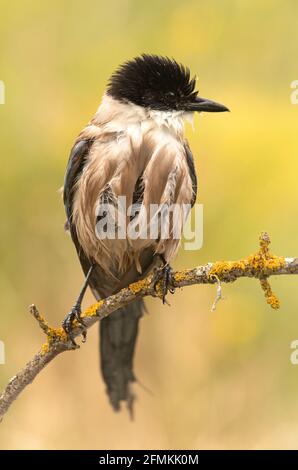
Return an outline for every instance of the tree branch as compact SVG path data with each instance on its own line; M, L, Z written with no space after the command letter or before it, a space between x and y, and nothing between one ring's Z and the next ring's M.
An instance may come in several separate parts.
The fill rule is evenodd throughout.
M219 261L194 268L174 272L173 277L173 288L179 288L196 284L217 284L217 293L212 307L213 311L221 297L222 283L230 283L241 277L253 277L259 280L267 302L273 308L279 308L279 300L272 291L268 279L271 275L298 274L298 258L288 258L272 255L269 250L270 239L267 233L263 233L260 237L260 247L257 253L238 261ZM33 304L30 311L47 337L47 341L42 346L35 356L25 366L20 372L11 379L0 397L0 421L8 410L13 402L25 388L29 384L34 380L41 370L59 354L75 348L62 328L51 328ZM83 318L87 328L106 317L114 311L140 297L152 296L162 298L162 280L154 289L153 280L153 273L144 279L136 282L123 289L118 293L100 301L92 305L81 314ZM82 328L75 319L72 326L73 337L82 334Z

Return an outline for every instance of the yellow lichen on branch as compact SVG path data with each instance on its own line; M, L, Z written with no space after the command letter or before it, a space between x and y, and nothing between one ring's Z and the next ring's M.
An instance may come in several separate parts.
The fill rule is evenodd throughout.
M96 316L98 309L100 309L103 304L104 301L102 300L99 301L93 304L82 313L81 315L82 319L84 317L89 317Z
M39 312L34 304L30 306L30 312L34 317L37 321L40 327L43 331L47 337L47 341L43 344L40 350L41 354L43 355L47 353L55 342L61 342L61 341L65 342L69 341L67 335L62 327L58 328L54 328L49 326L47 322L44 318Z
M279 270L285 266L285 258L276 256L269 251L270 239L268 234L265 232L261 234L259 239L260 243L260 248L258 252L254 255L248 257L248 263L252 266L253 270L258 272L260 278L268 276L268 274L272 275L272 272Z
M173 277L175 283L179 283L185 281L187 277L188 271L189 270L182 270L180 271L175 273Z
M48 326L46 333L47 337L47 341L42 345L41 350L41 354L46 354L50 349L52 347L57 343L61 343L62 342L66 343L69 339L65 331L62 327L56 328L50 327Z
M205 265L205 271L193 270L186 269L173 274L174 288L193 283L197 283L198 276L201 276L201 282L217 283L218 287L216 300L213 305L213 310L221 296L221 281L226 282L232 282L240 277L255 277L259 279L263 291L267 302L273 309L278 309L280 305L279 300L273 292L269 283L268 277L281 269L285 266L285 258L272 255L269 249L270 241L269 235L265 232L259 237L260 248L256 253L240 260L234 261L219 261ZM46 353L59 342L67 343L69 339L62 327L58 328L51 328L39 313L34 305L29 308L47 337L47 342L42 346L41 351L42 355ZM150 295L150 287L152 295L152 283L153 275L149 276L130 285L118 293L118 295L124 294L127 290L135 296ZM95 302L81 314L82 318L93 318L99 315L99 311L104 310L110 301L110 298ZM154 296L162 298L163 294L163 280L157 282L154 291ZM81 327L75 318L72 325L73 329Z
M147 278L137 281L130 285L129 288L135 295L140 293L144 290L146 290L149 286L150 288L150 282L151 278L150 276L150 280Z
M258 252L241 260L235 261L219 261L213 264L208 276L211 278L215 276L220 280L224 281L228 278L231 280L238 278L239 276L256 277L260 279L260 283L265 295L267 303L274 309L278 309L280 305L280 302L272 290L268 280L268 276L271 275L285 267L286 263L286 259L283 257L279 257L272 254L269 249L270 241L269 235L265 232L261 234L259 239L260 247Z
M217 294L212 307L213 311L221 297L222 283L228 283L242 277L256 278L260 281L267 303L277 310L279 306L279 301L272 291L268 278L272 275L289 275L298 274L298 258L289 258L274 256L269 250L270 239L267 233L263 233L260 238L260 248L256 253L238 261L220 261L172 273L173 289L196 284L217 284ZM65 351L74 349L73 343L62 328L51 328L34 305L29 308L32 314L47 337L47 341L43 344L38 352L26 365L22 370L11 379L0 397L0 421L13 402L27 386L39 373L50 362L59 354ZM106 317L116 310L140 297L151 296L163 298L163 280L158 282L155 289L153 285L153 278L152 274L147 277L130 285L119 292L95 303L85 310L81 315L84 319L86 330L96 322ZM71 327L74 338L84 332L84 327L74 320Z
M279 309L280 305L280 302L278 298L273 292L267 278L263 278L265 279L261 279L260 282L262 288L264 292L267 303L274 309Z

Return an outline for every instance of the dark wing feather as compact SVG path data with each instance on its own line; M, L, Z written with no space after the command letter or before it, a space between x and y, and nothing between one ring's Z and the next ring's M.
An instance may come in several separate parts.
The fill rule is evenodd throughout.
M184 147L186 156L187 164L189 169L189 173L191 178L192 183L193 195L191 202L191 208L195 204L197 196L197 188L198 190L197 177L194 163L194 159L188 143L186 140L184 143Z
M75 226L72 220L73 201L75 186L82 172L88 156L93 140L79 140L74 146L71 151L65 174L63 194L63 198L67 219L67 227L70 231L71 236L74 243L85 275L87 274L91 266L91 262L83 251L78 240ZM92 275L89 284L92 289L95 282L95 275L98 275L97 266L95 271Z
M91 146L93 141L91 140L81 140L75 144L71 151L65 174L63 193L63 199L65 207L67 218L68 224L71 225L72 211L72 207L74 191L74 186L78 179L83 169Z

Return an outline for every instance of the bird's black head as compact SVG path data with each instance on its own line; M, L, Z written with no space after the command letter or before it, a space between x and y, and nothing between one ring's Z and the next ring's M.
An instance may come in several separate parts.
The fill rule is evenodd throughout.
M118 100L125 102L131 102L137 105L155 110L166 111L173 111L173 110L190 112L197 111L217 112L228 111L226 107L218 103L200 97L195 89L196 82L195 78L191 78L189 69L178 63L173 59L166 57L144 54L125 63L118 68L111 77L107 89L107 94Z

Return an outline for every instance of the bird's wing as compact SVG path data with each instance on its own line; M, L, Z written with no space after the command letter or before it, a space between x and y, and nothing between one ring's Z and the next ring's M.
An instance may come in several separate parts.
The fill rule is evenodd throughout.
M72 215L73 207L73 202L76 184L80 177L88 158L89 152L95 139L84 139L76 142L71 151L66 171L63 192L63 197L67 218L66 225L70 232L74 244L83 270L86 276L90 268L92 260L89 259L82 248L78 239L76 228ZM140 275L135 266L131 266L121 277L118 281L111 282L107 277L103 269L97 264L96 264L90 277L89 284L94 294L97 299L108 296L140 278ZM153 250L148 248L140 255L140 264L143 273L147 273L150 269L153 262L155 262ZM142 197L141 178L135 184L133 200L141 202Z
M74 191L74 187L83 169L90 149L93 142L92 140L83 140L76 142L71 151L67 166L66 171L64 182L63 193L63 199L65 207L67 217L67 221L69 225L71 225L72 217L72 207Z
M198 185L196 172L194 163L194 159L190 148L187 140L185 140L184 143L184 147L186 158L187 163L191 180L192 182L193 196L191 202L191 208L195 204L197 196Z
M71 151L65 175L63 193L63 198L67 219L66 225L70 232L73 241L83 270L86 276L91 266L91 262L85 254L78 240L75 224L74 224L72 219L73 199L75 190L75 186L82 172L92 145L93 141L92 139L87 140L83 140L77 141ZM89 280L89 284L96 298L99 299L101 294L98 289L98 286L102 287L104 276L102 271L99 266L96 265Z

